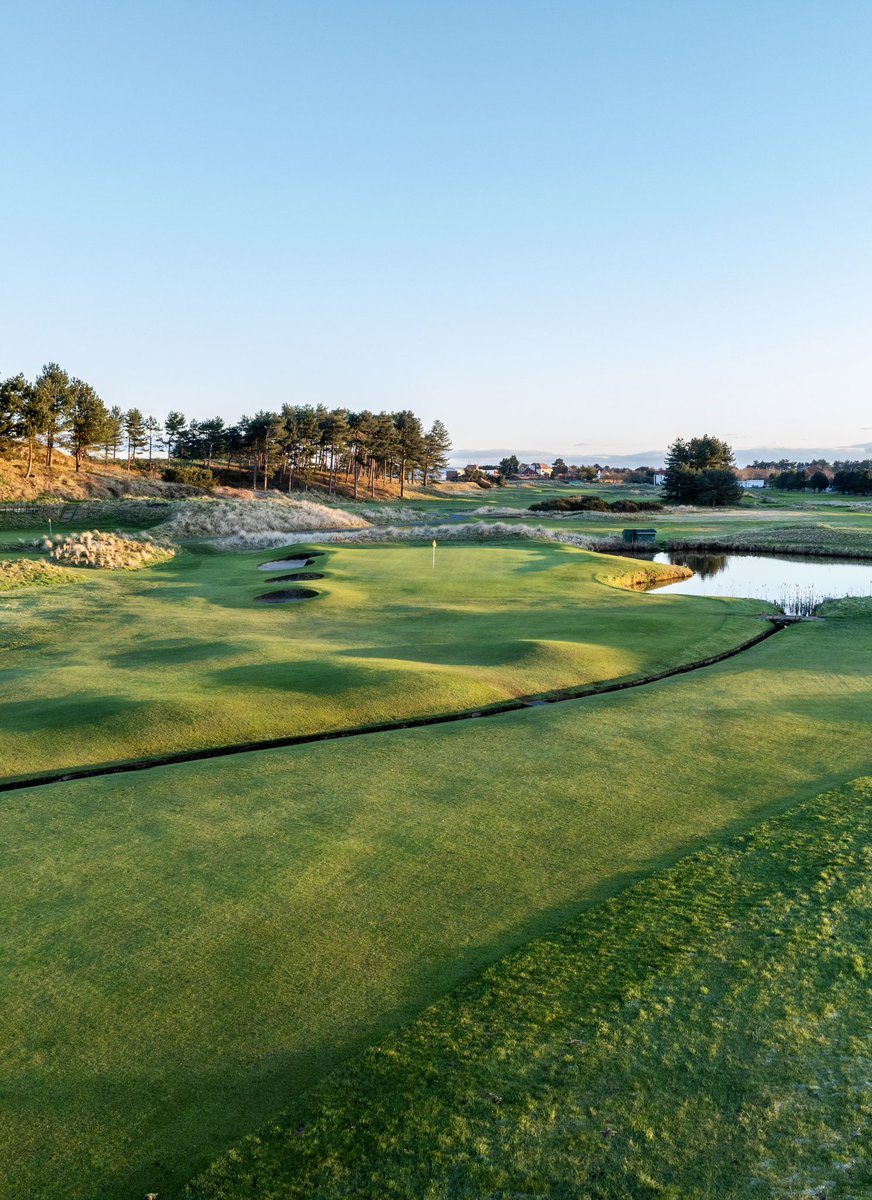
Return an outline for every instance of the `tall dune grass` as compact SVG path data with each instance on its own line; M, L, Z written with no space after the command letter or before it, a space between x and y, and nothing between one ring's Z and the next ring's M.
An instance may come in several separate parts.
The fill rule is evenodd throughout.
M146 538L138 539L100 531L86 531L82 533L44 539L41 544L53 560L74 566L113 570L126 570L143 568L168 560L175 555L174 547L156 543Z
M280 533L295 532L299 530L362 528L368 527L368 522L356 514L310 501L276 497L265 501L195 501L178 505L170 517L154 530L156 536L173 540L200 538L228 537L269 532Z

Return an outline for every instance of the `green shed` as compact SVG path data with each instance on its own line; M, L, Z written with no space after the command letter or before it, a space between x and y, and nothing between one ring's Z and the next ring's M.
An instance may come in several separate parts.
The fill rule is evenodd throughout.
M624 529L622 532L622 538L625 543L637 544L644 543L650 544L655 542L656 538L656 530L652 529Z

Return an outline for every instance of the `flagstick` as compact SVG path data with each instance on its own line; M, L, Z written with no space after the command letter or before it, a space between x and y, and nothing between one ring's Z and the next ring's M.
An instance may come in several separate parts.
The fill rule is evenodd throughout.
M434 539L432 543L432 566L435 570L436 562L436 553L437 541Z

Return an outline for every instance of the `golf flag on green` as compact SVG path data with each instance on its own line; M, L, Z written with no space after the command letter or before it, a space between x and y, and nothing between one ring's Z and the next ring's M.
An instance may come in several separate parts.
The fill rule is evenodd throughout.
M436 539L433 539L432 544L432 565L435 570L436 563L436 551L437 543Z

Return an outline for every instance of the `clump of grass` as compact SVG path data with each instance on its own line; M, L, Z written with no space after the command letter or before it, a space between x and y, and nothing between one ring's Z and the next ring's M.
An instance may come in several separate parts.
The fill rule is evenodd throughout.
M121 535L98 531L86 531L82 533L43 540L42 545L53 560L75 566L112 570L126 570L147 567L172 559L176 549L166 545L158 544L147 538L137 539Z
M71 572L48 563L29 560L0 560L0 592L26 587L37 586L41 587L67 583L77 582L77 577Z
M305 500L297 500L277 495L267 500L217 501L203 500L179 504L169 519L156 528L155 533L171 540L238 536L244 534L281 533L327 529L368 527L368 522L359 516L344 510Z

